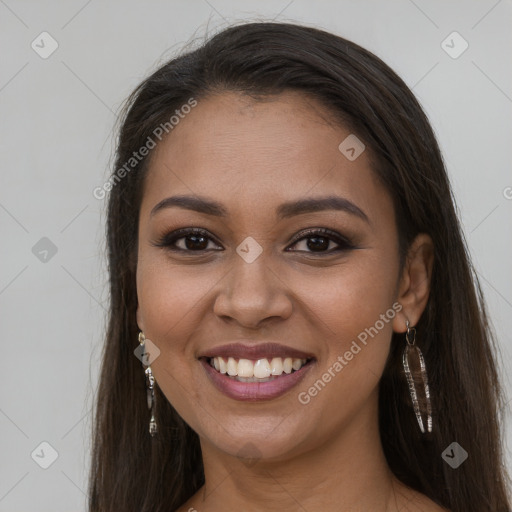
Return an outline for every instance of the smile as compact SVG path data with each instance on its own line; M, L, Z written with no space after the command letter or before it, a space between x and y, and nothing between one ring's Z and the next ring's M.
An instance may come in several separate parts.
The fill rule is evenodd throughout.
M266 358L255 360L241 358L239 359L232 357L225 358L221 357L212 357L209 362L211 366L221 374L226 374L238 381L245 382L265 382L270 380L283 374L290 374L301 369L307 363L308 359L303 359L288 357L282 358L280 357Z
M210 381L218 391L233 399L243 401L254 401L269 400L277 398L294 388L314 365L316 361L311 359L284 357L263 358L255 360L230 357L219 357L201 357L200 361Z

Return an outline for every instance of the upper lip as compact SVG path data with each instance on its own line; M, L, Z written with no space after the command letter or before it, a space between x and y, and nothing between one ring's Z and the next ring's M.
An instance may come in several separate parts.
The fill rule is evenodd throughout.
M279 357L284 358L289 357L301 359L307 359L314 358L313 354L280 344L269 342L260 342L256 345L250 345L239 342L226 344L211 348L199 355L199 358L203 357L208 358L219 357L231 357L239 359L252 359L256 360L266 358Z

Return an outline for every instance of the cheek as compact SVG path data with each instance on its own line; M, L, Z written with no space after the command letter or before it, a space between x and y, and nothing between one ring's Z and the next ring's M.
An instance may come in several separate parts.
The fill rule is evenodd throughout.
M399 265L383 252L364 250L354 255L349 265L343 266L333 272L325 282L321 289L314 290L315 284L311 283L308 298L309 303L314 310L318 311L326 327L330 328L333 339L338 339L341 348L346 345L347 340L355 339L378 322L377 329L383 332L383 337L388 338L392 330L391 323L389 316L394 316L394 310L390 311L395 300L396 285ZM382 324L381 315L385 315L384 324Z
M149 257L139 265L137 271L137 289L140 315L143 321L148 336L152 336L155 341L165 345L164 349L178 353L182 347L186 346L187 337L192 334L191 325L197 325L197 313L206 297L208 289L215 283L214 279L205 272L203 277L198 277L199 271L191 267L180 267L171 265L165 258L155 257L150 261Z
M399 265L383 252L371 251L361 251L353 260L352 264L338 270L321 293L312 289L308 297L316 297L314 304L310 298L310 306L320 314L318 325L322 330L321 334L327 342L325 355L321 365L323 373L322 381L329 381L327 393L321 389L325 401L338 400L347 408L354 410L365 401L377 385L387 360L393 328L392 321L401 306L395 302L395 287ZM317 388L323 387L320 382Z
M204 283L204 287L195 279L184 272L173 271L167 264L146 264L139 265L137 272L137 286L139 306L139 314L143 322L146 338L150 339L160 350L160 354L151 365L157 383L169 400L174 403L184 393L180 388L191 379L191 364L196 361L190 341L199 326L197 316L208 287L209 278Z

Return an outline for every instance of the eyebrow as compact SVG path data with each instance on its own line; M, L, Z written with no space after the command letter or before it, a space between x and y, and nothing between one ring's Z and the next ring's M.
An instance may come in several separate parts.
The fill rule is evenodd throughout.
M276 210L276 217L280 220L303 214L329 210L343 211L358 217L370 224L368 216L357 205L345 198L333 195L318 197L301 199L284 203L279 206ZM159 202L150 212L150 217L162 210L167 208L176 207L194 211L208 215L224 218L228 216L228 212L226 208L216 201L203 197L197 196L179 195L166 198Z

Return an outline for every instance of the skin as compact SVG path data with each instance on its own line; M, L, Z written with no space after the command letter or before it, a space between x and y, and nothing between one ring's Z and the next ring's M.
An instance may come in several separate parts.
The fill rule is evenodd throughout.
M412 245L403 272L399 270L398 239L392 199L372 173L368 150L350 162L337 147L351 132L331 120L321 105L294 91L260 101L228 92L203 98L153 151L141 204L137 274L138 326L162 352L151 366L159 388L200 438L207 483L179 511L263 510L346 511L442 511L426 497L406 487L393 477L386 463L379 436L377 411L378 385L389 350L392 332L405 332L407 320L416 325L428 301L434 247L429 236L420 233ZM315 354L316 364L298 386L277 399L254 403L229 399L212 385L197 358L204 350L242 338L254 341L271 340ZM374 324L396 302L403 307L306 406L300 403L297 394L310 388L350 347L358 334ZM275 209L283 202L334 194L352 201L367 215L369 222L345 211L323 210L276 221ZM203 196L221 203L229 213L225 219L177 207L165 208L150 216L151 209L164 198L180 194ZM326 228L350 239L357 248L332 252L341 246L333 239L321 249L306 245L311 236L291 243L292 237L307 228ZM194 252L194 239L179 238L174 245L188 252L176 252L154 244L168 232L187 227L206 229L211 236ZM248 235L258 242L263 252L249 264L235 250Z

